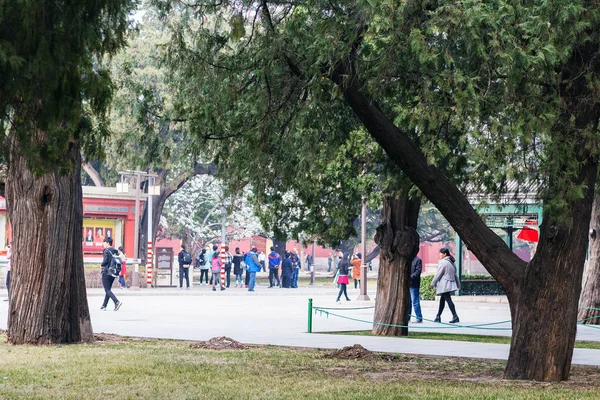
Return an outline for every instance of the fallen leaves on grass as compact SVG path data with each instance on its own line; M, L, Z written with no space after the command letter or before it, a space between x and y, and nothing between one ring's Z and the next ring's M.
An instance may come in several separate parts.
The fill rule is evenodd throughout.
M212 338L207 341L203 341L191 343L189 347L196 349L224 350L248 349L249 347L228 337L223 336Z

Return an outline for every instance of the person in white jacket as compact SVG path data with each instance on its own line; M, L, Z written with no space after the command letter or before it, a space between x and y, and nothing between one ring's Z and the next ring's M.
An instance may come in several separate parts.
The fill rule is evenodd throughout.
M460 289L459 278L458 276L454 258L450 253L449 249L445 248L440 248L440 260L437 271L431 283L431 288L436 288L436 294L441 296L437 315L434 322L441 322L441 315L447 302L454 318L448 322L451 323L456 323L460 322L455 309L455 306L451 298L451 293Z

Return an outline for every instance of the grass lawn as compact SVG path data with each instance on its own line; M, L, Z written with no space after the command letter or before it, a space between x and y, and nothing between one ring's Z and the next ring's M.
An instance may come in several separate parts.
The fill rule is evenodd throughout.
M449 341L482 342L487 343L510 344L511 338L502 336L471 335L469 334L456 334L415 331L409 331L409 335L408 338L417 339L450 340ZM319 333L323 333L347 335L370 336L375 336L371 330L364 330L362 331L328 332L317 332ZM575 348L600 349L600 342L588 341L575 341Z
M399 355L382 355L365 351L349 351L334 355L327 351L283 348L270 346L217 350L197 348L191 342L175 341L140 340L115 337L105 341L87 344L52 346L13 346L6 343L6 336L0 332L0 399L280 399L553 399L598 399L600 391L600 369L573 368L571 381L561 383L542 383L501 380L504 362L452 358Z

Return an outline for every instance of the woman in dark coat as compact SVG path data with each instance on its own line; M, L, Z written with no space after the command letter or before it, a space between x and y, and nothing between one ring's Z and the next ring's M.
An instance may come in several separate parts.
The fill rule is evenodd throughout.
M243 254L241 252L239 247L236 247L234 257L233 255L233 260L232 260L234 268L233 268L236 281L236 288L238 287L238 283L239 283L239 287L243 287L244 285L243 277L244 269L241 264L244 258Z
M339 273L337 282L340 286L340 290L336 302L339 302L343 293L347 301L351 301L347 294L347 285L349 282L348 275L350 270L349 253L345 253L343 257L338 266Z
M292 261L290 257L290 253L286 250L282 264L282 287L285 288L290 288L292 279L293 271Z

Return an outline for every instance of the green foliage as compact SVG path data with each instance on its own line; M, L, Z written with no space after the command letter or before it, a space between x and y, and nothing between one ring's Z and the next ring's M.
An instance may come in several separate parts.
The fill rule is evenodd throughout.
M80 140L87 155L101 156L99 142L107 134L104 118L113 89L107 72L100 63L103 54L114 54L124 43L124 35L128 25L127 17L136 3L131 0L77 1L36 1L26 2L2 1L0 17L0 88L0 119L11 136L18 141L20 153L28 160L31 169L39 175L48 170L70 169L75 161L65 157L72 141ZM95 115L100 121L96 130L89 120L90 115Z
M422 275L421 277L420 288L420 296L422 300L435 300L435 297L436 293L435 288L431 288L430 286L434 276L432 275Z

